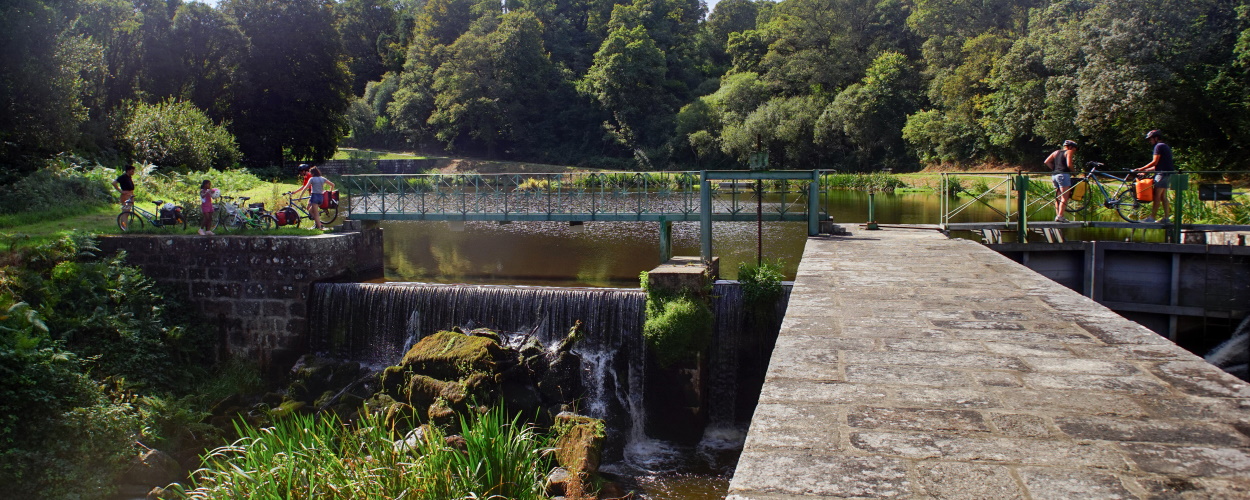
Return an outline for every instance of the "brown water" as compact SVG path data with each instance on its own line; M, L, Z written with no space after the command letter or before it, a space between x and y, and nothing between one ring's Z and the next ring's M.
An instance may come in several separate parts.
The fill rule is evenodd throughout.
M658 222L588 222L579 227L557 222L517 222L506 224L491 222L467 222L457 231L447 222L389 222L381 224L386 232L386 278L390 281L414 281L438 283L512 284L559 286L637 286L639 273L654 268L659 262ZM718 222L713 224L713 251L720 259L721 277L735 280L739 263L757 260L757 226L755 222ZM875 216L881 224L938 224L941 214L940 199L932 193L877 194ZM792 280L806 240L806 223L763 223L763 259L783 259L787 278ZM867 193L852 191L830 191L827 202L834 221L849 227L867 220ZM698 222L674 222L673 227L673 255L700 255L700 238ZM981 205L965 212L957 222L1002 220L994 211Z

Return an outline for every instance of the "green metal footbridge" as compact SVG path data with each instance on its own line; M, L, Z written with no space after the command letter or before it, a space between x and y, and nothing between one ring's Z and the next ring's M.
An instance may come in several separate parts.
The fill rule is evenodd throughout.
M785 221L806 222L809 236L818 234L821 220L828 220L828 213L821 205L822 195L819 170L803 171L693 171L671 172L580 172L541 174L401 174L345 175L340 187L348 193L351 219L381 221L564 221L575 224L591 221L636 221L660 223L661 256L665 260L671 256L671 222L676 221L699 221L701 225L701 254L706 261L712 257L712 222L717 221Z

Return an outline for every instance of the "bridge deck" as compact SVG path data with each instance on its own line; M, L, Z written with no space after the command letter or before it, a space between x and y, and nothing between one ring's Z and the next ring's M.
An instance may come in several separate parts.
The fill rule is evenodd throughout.
M743 452L729 490L730 498L753 499L912 497L973 498L1250 498L1250 387L1150 331L974 242L947 238L934 231L889 229L809 239Z

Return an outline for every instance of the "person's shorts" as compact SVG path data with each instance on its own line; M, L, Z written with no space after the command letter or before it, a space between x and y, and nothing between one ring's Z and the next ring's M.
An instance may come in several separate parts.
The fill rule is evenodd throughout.
M214 205L211 203L202 203L201 206L201 212L204 213L213 213L214 209Z
M314 193L310 195L310 204L319 206L323 201L324 193Z
M1170 178L1173 173L1167 172L1169 173L1156 173L1154 177L1154 185L1156 189L1169 187Z
M1056 173L1052 175L1052 183L1057 190L1062 191L1072 187L1072 180L1071 173L1063 172L1065 173Z

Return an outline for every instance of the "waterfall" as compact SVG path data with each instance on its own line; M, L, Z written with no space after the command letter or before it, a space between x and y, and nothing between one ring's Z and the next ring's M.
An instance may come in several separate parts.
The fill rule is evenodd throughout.
M379 368L398 363L407 349L422 337L457 326L465 329L490 328L516 344L530 335L549 348L565 337L570 327L580 319L585 336L572 350L582 359L582 377L588 394L581 411L606 421L609 429L634 440L643 434L642 392L645 385L645 352L642 335L645 295L640 289L573 288L479 285L335 283L315 285L310 314L310 348L315 352L362 362Z
M605 421L610 434L626 438L613 454L642 469L667 469L675 460L676 451L665 443L648 438L645 432L644 388L647 384L647 360L642 331L646 295L639 289L628 289L398 283L332 283L316 285L310 303L310 347L313 352L359 361L379 368L398 363L407 349L424 336L454 327L493 329L515 346L531 335L548 348L559 342L579 319L586 336L572 351L582 359L582 377L588 396L581 402L582 412ZM744 309L740 287L734 282L719 281L713 286L712 307L716 314L713 340L707 355L705 378L708 424L704 439L713 448L740 448L766 369L768 360L788 298L790 285L771 315Z

